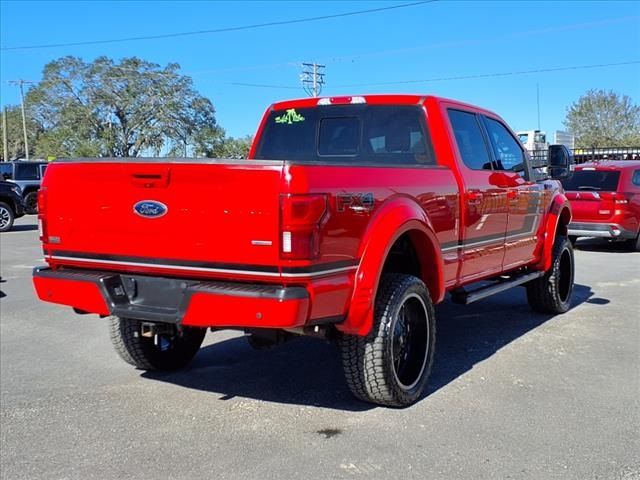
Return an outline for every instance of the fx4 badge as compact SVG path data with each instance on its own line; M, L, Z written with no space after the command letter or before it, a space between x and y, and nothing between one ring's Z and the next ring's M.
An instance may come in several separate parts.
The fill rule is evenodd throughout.
M338 194L337 197L336 207L338 212L344 212L346 208L356 212L368 212L372 210L374 206L374 197L372 193L346 193L342 194Z

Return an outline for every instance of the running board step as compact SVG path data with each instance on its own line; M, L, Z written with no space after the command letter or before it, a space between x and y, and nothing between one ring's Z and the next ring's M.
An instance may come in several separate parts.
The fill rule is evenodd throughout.
M523 284L540 277L544 275L545 271L538 271L529 273L517 275L504 280L500 280L496 283L467 292L463 288L452 292L451 296L453 303L464 304L469 304Z

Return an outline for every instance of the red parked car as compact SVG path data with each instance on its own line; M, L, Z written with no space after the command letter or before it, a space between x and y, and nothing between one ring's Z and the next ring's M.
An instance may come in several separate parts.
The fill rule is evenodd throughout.
M532 309L557 315L570 309L574 274L573 251L566 232L572 214L559 182L553 178L537 179L530 158L506 123L492 112L463 103L430 96L408 95L377 95L356 97L310 98L274 104L266 111L247 160L183 159L80 159L54 162L47 170L38 207L46 266L34 270L34 285L41 300L73 307L76 312L108 316L114 348L126 362L143 369L182 368L196 353L208 328L244 330L257 348L301 334L339 341L347 384L357 398L382 405L406 406L421 398L433 363L436 333L433 305L450 293L455 301L467 304L513 287L524 286ZM561 145L549 149L549 176L562 179L569 174L569 152Z
M562 182L571 205L573 214L572 220L569 226L569 235L572 241L579 237L602 237L611 239L628 241L636 250L640 251L640 161L620 160L618 161L602 161L582 164L575 167L574 173Z

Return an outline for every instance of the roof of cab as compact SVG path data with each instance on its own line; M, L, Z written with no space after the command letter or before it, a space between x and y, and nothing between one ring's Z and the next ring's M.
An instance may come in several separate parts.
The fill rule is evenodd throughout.
M309 108L317 106L319 101L324 98L332 99L342 99L358 97L363 97L367 104L388 105L418 105L423 104L427 101L443 102L464 108L491 114L492 115L499 116L491 111L480 107L456 100L430 95L408 94L373 94L369 95L343 95L328 97L311 97L287 100L272 104L270 110L281 110L293 108Z

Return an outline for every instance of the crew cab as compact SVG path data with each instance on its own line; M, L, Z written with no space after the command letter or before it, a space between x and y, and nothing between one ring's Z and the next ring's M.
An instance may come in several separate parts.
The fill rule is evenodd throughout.
M407 406L421 398L433 363L436 333L433 306L450 294L454 301L466 304L519 285L526 286L528 301L535 311L562 314L570 307L574 272L573 250L566 234L572 211L557 179L569 174L569 154L564 146L549 147L549 179L535 180L529 156L505 122L493 112L464 103L431 96L403 95L371 95L293 100L272 104L264 115L247 160L201 159L72 159L50 164L39 197L39 216L46 266L34 270L34 286L40 299L109 318L111 337L116 350L125 361L141 369L173 369L185 366L197 352L207 329L244 329L254 347L263 347L299 335L319 336L339 342L347 384L357 398L380 405Z
M577 165L572 175L562 181L572 207L573 215L569 228L570 239L574 242L579 237L600 237L618 241L627 241L635 250L640 251L640 161L632 160L620 160L616 161L598 161Z

